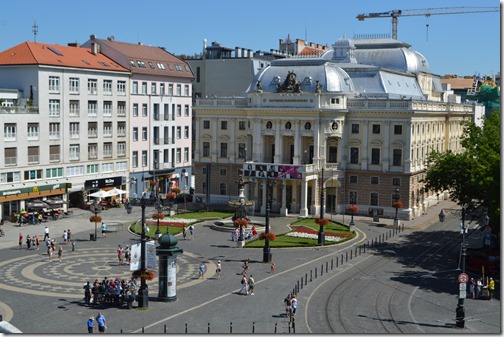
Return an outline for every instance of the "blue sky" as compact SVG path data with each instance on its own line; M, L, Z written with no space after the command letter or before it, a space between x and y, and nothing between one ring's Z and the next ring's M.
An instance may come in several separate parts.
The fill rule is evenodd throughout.
M339 1L333 0L276 0L260 0L248 1L232 0L152 1L148 2L127 0L119 1L103 1L91 0L79 2L64 0L24 0L6 2L0 21L0 52L25 41L34 41L32 28L34 20L38 26L37 41L65 45L70 42L86 42L91 34L103 39L113 35L117 41L134 43L141 42L147 45L162 46L174 54L194 55L202 50L203 39L207 39L209 45L213 40L227 47L233 48L237 46L254 50L278 49L279 39L284 39L290 34L291 39L301 39L331 46L337 39L344 36L350 38L358 34L391 34L391 18L382 18L359 21L355 18L358 13L383 12L395 9L420 9L450 7L501 6L498 1L459 0L455 1L411 0L380 1L366 0ZM439 15L428 17L421 16L399 17L398 34L399 40L406 42L426 57L433 73L467 75L496 73L500 71L501 47L500 35L501 31L500 13L491 13Z

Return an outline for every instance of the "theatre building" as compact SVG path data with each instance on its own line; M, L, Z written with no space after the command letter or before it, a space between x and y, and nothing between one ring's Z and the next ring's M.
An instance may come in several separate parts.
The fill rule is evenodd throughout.
M315 58L288 58L273 61L255 76L244 97L197 99L193 109L195 113L195 144L193 172L195 179L195 194L208 204L224 204L238 197L237 179L240 173L244 175L246 197L255 202L255 211L264 215L266 202L266 175L271 183L272 212L284 215L295 213L303 217L319 215L322 199L327 213L344 213L350 204L358 205L360 215L395 216L393 201L397 199L404 205L399 211L400 219L406 220L415 218L447 196L425 189L422 180L425 175L428 154L433 150L461 152L462 120L471 120L480 125L484 107L474 103L461 103L459 97L442 87L439 76L431 73L428 62L423 55L410 49L410 45L394 39L367 39L353 40L342 38L333 43L332 49Z

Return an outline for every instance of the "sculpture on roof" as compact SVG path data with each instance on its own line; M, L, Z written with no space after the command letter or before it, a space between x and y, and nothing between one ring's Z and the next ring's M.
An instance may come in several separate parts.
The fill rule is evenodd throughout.
M296 75L293 71L289 71L284 82L281 84L277 84L277 93L300 93L302 92L301 87L301 82L296 80Z
M263 92L263 88L260 80L258 80L257 83L256 88L258 93L262 93Z

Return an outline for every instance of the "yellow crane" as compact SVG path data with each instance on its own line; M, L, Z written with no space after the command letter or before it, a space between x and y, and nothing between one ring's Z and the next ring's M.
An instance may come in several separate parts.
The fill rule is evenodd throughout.
M391 10L386 12L368 13L363 13L356 16L359 21L364 21L365 19L378 18L383 18L392 17L392 38L398 40L398 18L401 16L424 16L429 17L433 15L458 14L480 13L487 12L500 12L500 6L495 6L493 7L455 7L433 8L419 9L397 10Z

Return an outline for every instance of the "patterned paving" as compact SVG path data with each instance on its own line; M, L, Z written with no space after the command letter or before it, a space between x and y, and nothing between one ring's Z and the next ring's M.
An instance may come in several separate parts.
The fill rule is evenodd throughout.
M32 255L15 258L0 263L0 289L32 294L42 296L73 298L82 298L83 294L82 288L86 281L92 282L96 279L101 280L105 277L112 279L116 277L123 279L128 279L132 276L128 265L119 266L115 249L89 248L91 249L81 249L77 252L64 253L61 264L58 260L57 254L53 254L51 263L47 254L44 250L34 251ZM201 258L191 253L185 252L177 257L177 288L184 288L197 282L198 266ZM150 292L156 295L158 288L158 281L157 277L153 280L148 282ZM208 268L209 272L215 268Z

